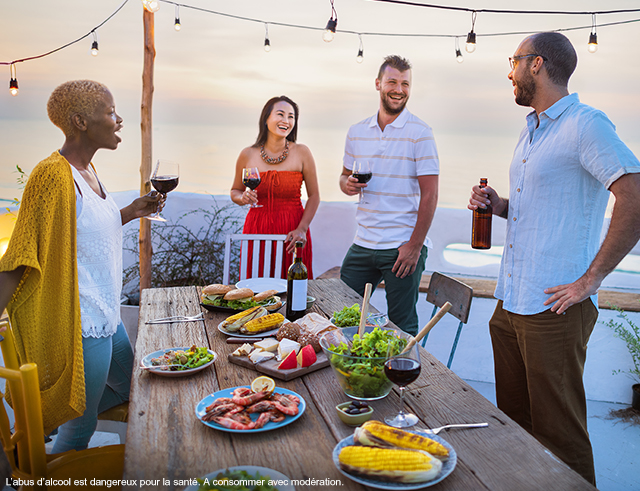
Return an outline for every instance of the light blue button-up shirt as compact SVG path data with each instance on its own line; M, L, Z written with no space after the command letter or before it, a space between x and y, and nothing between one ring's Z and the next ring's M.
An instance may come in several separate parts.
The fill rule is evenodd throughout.
M507 234L495 296L503 301L503 309L513 313L527 315L539 313L551 308L542 304L552 295L544 293L544 289L573 282L585 273L599 249L601 232L611 184L624 174L640 172L640 162L616 134L615 127L604 113L580 102L575 93L561 99L538 116L534 110L527 117L527 127L523 129L515 149L510 170L510 189Z

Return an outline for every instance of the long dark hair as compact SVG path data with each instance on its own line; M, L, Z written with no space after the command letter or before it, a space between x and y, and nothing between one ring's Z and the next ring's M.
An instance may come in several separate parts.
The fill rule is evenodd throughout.
M297 126L299 113L299 109L296 103L286 96L283 95L278 97L274 97L267 101L262 110L259 120L259 132L254 147L260 147L266 143L268 134L267 121L272 111L275 104L279 102L285 102L291 105L294 109L295 123L290 133L288 134L287 139L292 142L296 142L297 136Z

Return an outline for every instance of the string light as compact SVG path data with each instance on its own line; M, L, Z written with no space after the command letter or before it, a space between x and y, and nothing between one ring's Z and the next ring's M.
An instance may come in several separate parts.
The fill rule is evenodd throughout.
M476 35L474 31L475 23L477 14L474 10L472 13L472 22L471 31L468 33L466 43L465 50L469 53L473 53L476 48Z
M92 31L93 36L93 40L90 51L92 56L96 57L99 53L97 33L94 29L94 31Z
M455 48L456 60L458 63L462 63L464 60L464 58L461 52L459 45L459 39L457 36L455 39Z
M588 51L591 53L595 53L597 51L598 47L597 37L596 30L596 16L594 13L592 16L592 30L589 37L588 47Z
M175 17L174 28L176 31L180 31L181 27L180 17L179 12L179 5L176 4L175 7Z
M332 12L323 34L323 40L326 42L331 42L334 38L336 32L337 26L337 13L334 7L334 0L330 0Z
M265 31L264 48L265 52L269 52L271 51L271 47L270 42L268 31L268 23L265 23Z
M12 96L17 96L19 91L18 85L15 65L12 63L10 66L10 80L9 89Z
M142 4L143 4L145 10L149 12L154 13L158 11L160 7L160 5L159 0L142 0Z
M363 61L363 44L362 37L359 33L358 35L360 43L358 53L356 59L356 60L358 63L362 63Z

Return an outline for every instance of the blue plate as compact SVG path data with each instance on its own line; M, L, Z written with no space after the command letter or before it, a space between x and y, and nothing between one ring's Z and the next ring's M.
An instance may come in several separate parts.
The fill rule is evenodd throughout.
M214 400L223 397L232 397L232 392L239 387L233 387L228 389L218 391L206 397L199 402L195 409L196 416L204 424L212 428L222 431L234 433L255 433L273 430L287 425L295 421L302 416L306 408L306 404L303 398L298 394L288 389L276 387L275 393L294 395L299 398L300 402L298 409L298 414L294 416L286 416L283 421L276 423L269 421L263 427L258 429L244 430L229 429L212 421L203 421L202 418L206 413L206 407L213 403ZM255 413L250 415L254 422L259 416L259 413ZM250 387L248 386L240 386L243 387Z
M333 451L333 460L334 464L341 473L354 481L369 487L386 490L415 490L435 485L447 477L455 468L457 461L457 456L455 451L451 445L443 439L436 435L432 435L420 430L412 430L411 432L431 439L445 446L449 451L449 457L447 461L443 463L440 473L432 480L420 483L394 483L373 479L366 478L349 473L345 471L340 467L339 456L341 449L347 446L354 445L354 439L352 435L340 441L335 447Z

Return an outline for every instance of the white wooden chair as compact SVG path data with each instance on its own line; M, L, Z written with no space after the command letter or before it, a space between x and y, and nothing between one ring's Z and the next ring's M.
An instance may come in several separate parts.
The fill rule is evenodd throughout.
M248 275L247 271L248 267L247 261L250 241L253 241L253 251L251 271L251 277L257 277L259 273L260 248L263 243L265 252L263 261L264 269L262 277L276 278L280 278L282 267L284 244L287 235L251 234L233 234L226 237L224 261L223 284L228 285L230 281L231 251L232 242L236 241L241 241L240 264L240 280L246 279ZM274 270L271 270L272 254L272 243L276 243L275 261Z
M460 320L458 327L447 364L447 368L450 368L453 360L463 325L467 323L473 296L473 289L469 286L462 282L438 272L434 272L431 277L427 293L427 302L433 304L434 308L431 317L435 315L437 309L441 307L448 301L452 306L448 313ZM425 346L428 335L422 339L422 346Z

